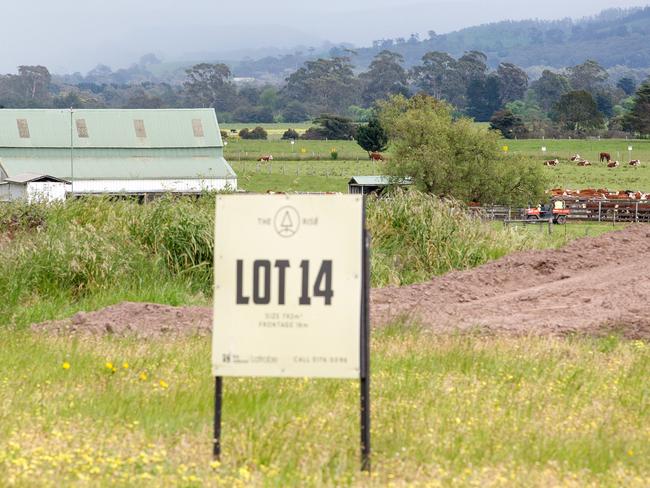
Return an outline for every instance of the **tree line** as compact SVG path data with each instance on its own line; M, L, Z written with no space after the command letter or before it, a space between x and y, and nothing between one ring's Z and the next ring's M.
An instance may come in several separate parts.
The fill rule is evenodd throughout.
M489 122L506 137L546 137L579 136L597 133L604 135L619 135L625 132L646 134L642 98L647 90L645 83L638 89L635 79L621 78L616 84L610 82L607 70L593 60L558 71L546 70L532 83L525 70L511 63L502 63L494 70L489 68L486 54L472 50L457 58L446 53L435 51L425 53L419 64L407 70L400 54L384 49L374 57L367 70L357 73L348 56L339 56L311 60L289 75L282 85L237 84L229 67L225 64L201 63L186 69L182 82L173 84L150 81L122 84L102 81L102 68L98 67L86 77L54 77L44 66L19 66L17 74L0 75L0 106L38 108L145 108L214 107L222 122L267 123L276 122L297 123L317 119L327 113L354 122L367 122L378 103L395 95L410 97L420 93L448 102L456 116L467 116L481 122ZM321 132L315 129L312 134L316 139Z

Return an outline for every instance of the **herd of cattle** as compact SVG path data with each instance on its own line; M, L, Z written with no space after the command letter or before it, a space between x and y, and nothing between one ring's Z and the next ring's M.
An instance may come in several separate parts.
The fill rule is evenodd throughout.
M616 168L620 166L619 161L612 161L611 155L605 152L601 152L599 156L601 164L602 163L606 162L608 168ZM579 166L585 167L586 166L591 166L591 162L583 158L578 154L576 154L570 158L570 161L575 163ZM558 166L560 162L558 158L552 160L548 160L544 162L544 165L553 167ZM641 165L640 160L631 160L628 164L633 167L637 167Z
M554 199L562 199L565 197L578 199L599 200L614 200L618 201L623 200L636 200L643 201L650 200L650 193L646 193L638 191L628 190L623 190L614 192L606 189L592 189L572 190L555 188L549 191Z

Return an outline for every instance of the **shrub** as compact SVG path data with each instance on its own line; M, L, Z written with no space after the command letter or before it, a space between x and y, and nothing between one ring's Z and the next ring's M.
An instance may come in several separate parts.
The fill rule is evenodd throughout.
M299 133L295 130L290 128L284 132L282 136L282 140L296 140L300 138L300 137Z
M381 104L380 118L383 126L388 128L394 149L394 155L385 169L392 175L401 178L410 177L418 189L442 197L453 198L466 202L474 201L486 204L525 205L530 201L537 201L543 198L547 178L541 166L530 160L519 157L506 156L502 153L498 133L480 128L468 118L453 119L451 106L426 95L418 95L409 100L399 95Z
M266 130L259 126L251 130L245 128L239 131L239 137L243 139L264 140L268 139L268 134Z
M333 160L337 160L338 158L338 152L334 149L332 149L330 153L330 159Z

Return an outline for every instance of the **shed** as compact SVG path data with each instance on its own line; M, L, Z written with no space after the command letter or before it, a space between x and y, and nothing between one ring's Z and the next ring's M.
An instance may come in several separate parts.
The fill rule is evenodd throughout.
M387 176L353 176L351 180L348 183L348 190L350 194L369 194L373 193L380 194L391 184L395 184L399 186L408 186L412 184L412 182L409 178L396 181Z
M30 173L24 173L11 177L5 178L0 184L0 201L26 200L30 202L40 201L45 202L61 201L65 200L67 190L69 189L69 182L65 180L44 174Z
M208 190L237 189L237 176L223 157L223 145L215 112L211 109L115 110L92 109L68 110L4 109L0 112L0 182L28 173L47 175L70 182L69 191L74 194L144 194L168 192L197 193Z

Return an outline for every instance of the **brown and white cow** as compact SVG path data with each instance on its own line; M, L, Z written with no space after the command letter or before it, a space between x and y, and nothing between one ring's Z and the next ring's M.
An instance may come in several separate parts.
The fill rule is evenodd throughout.
M591 164L588 160L584 160L581 159L577 160L577 166L581 166L583 167L587 166L591 166Z
M614 168L619 167L620 163L617 161L609 161L607 165L608 168Z
M548 160L544 162L545 167L546 166L550 166L554 167L558 165L559 164L559 160L557 158L553 160Z
M266 156L261 156L258 160L258 161L263 162L268 162L273 160L273 156L271 155L264 155Z
M384 157L381 153L377 152L372 152L370 155L370 159L374 161L384 161Z
M582 160L581 156L578 154L576 154L570 158L570 161L574 162Z
M629 163L630 166L636 167L640 166L640 160L631 160Z

